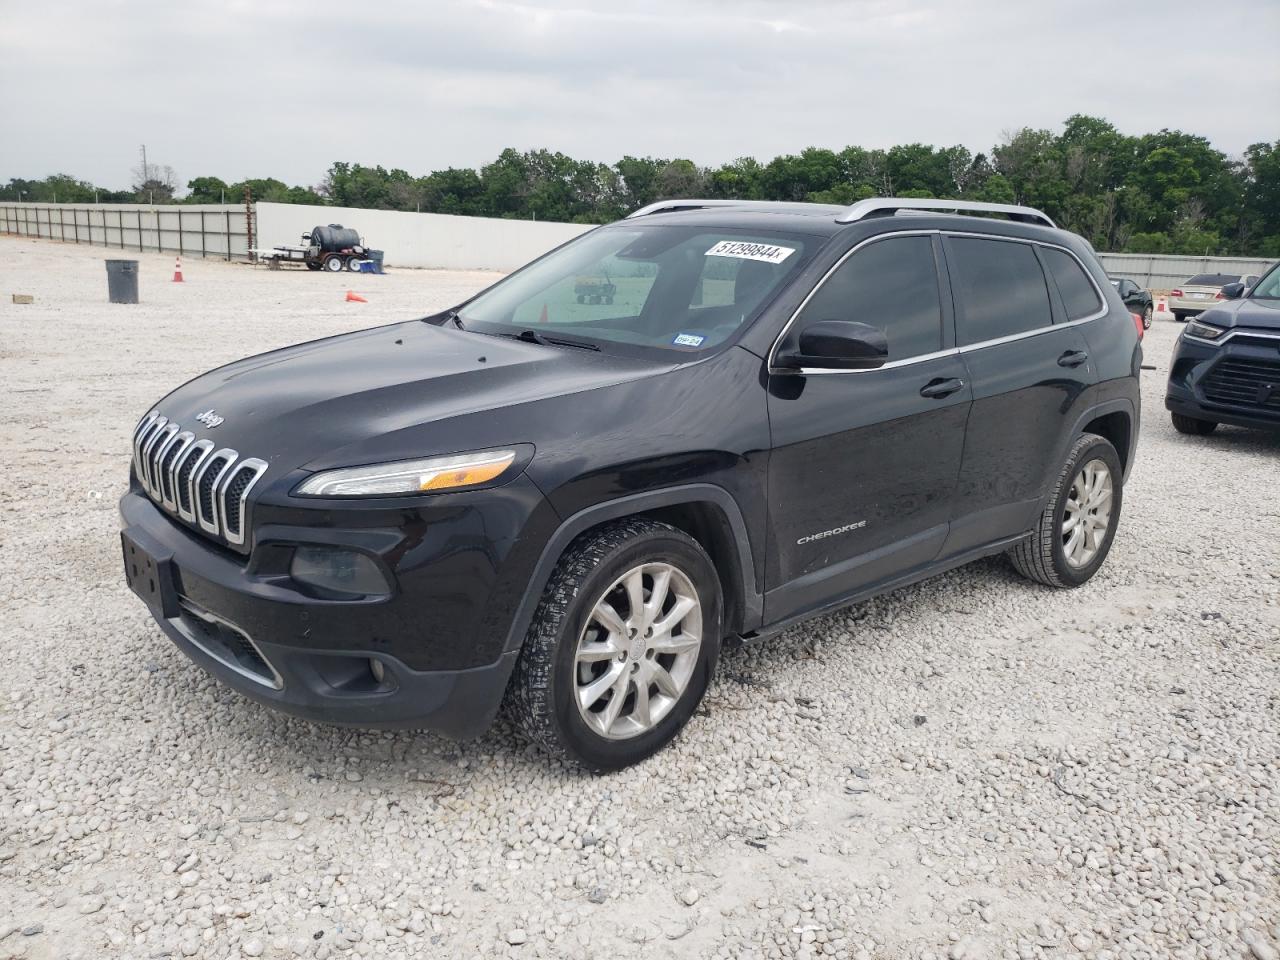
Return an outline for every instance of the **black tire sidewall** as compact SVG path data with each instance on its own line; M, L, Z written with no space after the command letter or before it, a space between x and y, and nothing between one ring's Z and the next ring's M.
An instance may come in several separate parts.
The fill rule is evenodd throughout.
M661 749L678 733L698 707L713 675L719 652L722 616L722 606L719 580L709 558L695 542L675 535L657 533L633 540L612 553L582 581L558 631L550 681L551 706L555 725L568 750L590 769L598 771L615 770L636 763ZM625 740L606 740L590 729L580 715L575 701L573 678L577 642L592 607L617 578L631 568L648 561L668 562L678 567L690 578L702 605L702 643L697 664L681 699L662 721L644 735Z
M1114 540L1121 517L1123 502L1123 471L1118 454L1112 444L1102 437L1094 436L1089 444L1077 450L1071 468L1065 475L1057 499L1053 516L1053 532L1052 561L1055 573L1067 586L1078 586L1091 579L1106 560ZM1083 567L1075 567L1067 562L1061 531L1070 490L1082 468L1094 459L1103 459L1111 473L1113 492L1112 512L1102 547L1090 563Z

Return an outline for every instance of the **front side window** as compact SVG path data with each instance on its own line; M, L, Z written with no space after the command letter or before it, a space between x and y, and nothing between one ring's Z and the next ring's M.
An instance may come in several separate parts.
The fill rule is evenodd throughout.
M1249 299L1262 299L1275 300L1280 299L1280 264L1273 268L1258 281L1249 292Z
M941 310L932 240L928 235L890 238L873 242L857 250L826 279L810 298L797 318L794 331L797 336L810 323L825 320L845 320L861 322L884 330L888 343L888 360L892 362L938 351L942 346Z
M488 334L531 337L526 330L554 341L580 342L626 354L645 355L655 350L689 352L716 346L753 321L760 309L803 264L820 242L812 237L717 228L650 224L626 224L597 229L516 273L462 307L457 316L466 329Z
M1045 262L1056 283L1068 321L1078 320L1098 313L1102 306L1098 293L1080 265L1070 254L1058 249L1042 247L1041 252ZM1134 292L1132 284L1124 280L1119 288L1122 296L1129 296Z
M1019 242L949 236L947 240L948 265L957 307L957 338L959 345L964 346L1019 334L1051 326L1052 314L1045 277L1032 245Z

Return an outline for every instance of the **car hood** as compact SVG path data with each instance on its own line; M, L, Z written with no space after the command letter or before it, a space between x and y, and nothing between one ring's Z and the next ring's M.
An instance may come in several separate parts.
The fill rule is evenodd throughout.
M663 370L667 367L570 347L543 345L443 328L415 320L297 345L237 361L197 377L166 396L154 409L196 435L285 471L374 462L386 449L402 449L396 438L413 431L415 456L467 450L453 430L436 438L448 449L432 449L431 426L491 408L505 408L611 385ZM222 419L211 429L195 418L209 410ZM521 436L501 437L500 430L495 442L516 443L529 439Z
M1198 319L1204 322L1228 328L1240 327L1273 330L1280 330L1280 300L1246 299L1239 299L1218 304L1201 314Z

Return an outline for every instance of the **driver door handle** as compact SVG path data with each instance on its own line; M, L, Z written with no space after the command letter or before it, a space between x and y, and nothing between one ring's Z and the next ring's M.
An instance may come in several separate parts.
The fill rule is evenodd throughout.
M1065 367L1079 367L1088 361L1088 354L1083 351L1067 351L1058 358L1058 365Z
M948 378L944 379L934 379L920 389L921 397L936 399L944 398L962 389L965 384L963 380L958 378Z

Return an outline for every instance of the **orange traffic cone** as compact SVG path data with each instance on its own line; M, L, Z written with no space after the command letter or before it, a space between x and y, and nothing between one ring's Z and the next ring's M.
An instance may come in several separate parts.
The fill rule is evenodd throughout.
M175 258L175 269L173 277L173 282L184 282L181 265L181 258L179 256Z
M347 290L345 301L348 302L352 302L367 303L368 301L363 297L355 293L351 290Z
M548 324L548 310L547 305L545 302L542 307L538 322L540 324Z

